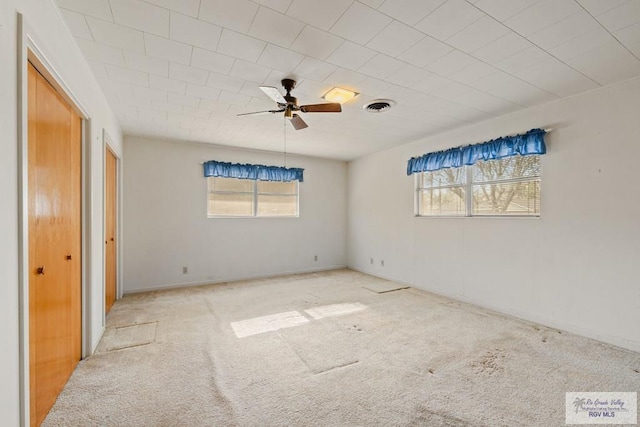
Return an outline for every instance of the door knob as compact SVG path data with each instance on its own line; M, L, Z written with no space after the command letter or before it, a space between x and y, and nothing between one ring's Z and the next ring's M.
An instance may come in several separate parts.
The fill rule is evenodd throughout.
M43 266L39 266L41 267L37 267L36 272L39 275L44 275L45 273L45 267Z
M66 255L66 260L72 260L72 255L68 254L70 255Z

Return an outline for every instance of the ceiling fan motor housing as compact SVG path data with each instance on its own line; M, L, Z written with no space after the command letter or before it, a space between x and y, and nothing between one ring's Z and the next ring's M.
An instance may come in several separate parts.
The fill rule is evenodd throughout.
M297 98L289 95L283 95L284 99L286 100L288 104L293 106L297 108L298 104Z

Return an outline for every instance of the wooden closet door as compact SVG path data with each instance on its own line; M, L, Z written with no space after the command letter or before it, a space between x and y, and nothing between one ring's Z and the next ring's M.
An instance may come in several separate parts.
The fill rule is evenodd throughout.
M31 425L39 425L44 419L81 357L81 119L65 101L30 63L28 73L28 131L29 269L30 401Z
M116 299L117 267L117 242L116 238L117 232L116 220L117 208L117 161L115 155L108 149L106 150L105 191L106 230L105 251L105 302L106 312L109 312Z

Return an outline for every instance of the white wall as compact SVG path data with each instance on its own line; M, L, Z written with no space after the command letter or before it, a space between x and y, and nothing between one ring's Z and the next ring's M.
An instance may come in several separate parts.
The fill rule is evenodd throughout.
M346 265L346 181L347 167L346 162L288 155L287 167L304 167L304 182L299 185L300 218L264 218L208 219L206 210L207 188L201 163L208 160L275 165L282 165L283 154L222 148L208 145L125 137L124 190L124 291L131 292L187 284L209 283L246 278L342 267ZM182 274L182 266L188 266L188 274Z
M640 202L638 187L638 162L640 155L640 78L621 84L527 110L367 156L349 163L348 250L350 267L368 273L408 283L419 288L454 297L545 324L639 351L640 346ZM406 175L407 160L411 157L436 150L485 141L499 136L525 131L537 127L554 129L546 138L548 153L542 158L542 219L474 218L414 218L414 178Z
M121 152L121 131L100 90L62 21L52 0L0 0L0 111L0 233L0 339L4 349L0 354L0 418L3 426L19 425L19 335L18 240L18 153L17 130L18 126L17 47L17 12L23 13L27 24L32 30L30 34L76 97L88 110L93 122L91 139L92 153L91 166L92 172L90 185L93 193L91 209L93 234L97 236L92 247L91 290L93 297L94 315L90 326L94 348L102 330L102 265L103 247L101 243L102 223L102 129L106 128L113 139L116 151Z

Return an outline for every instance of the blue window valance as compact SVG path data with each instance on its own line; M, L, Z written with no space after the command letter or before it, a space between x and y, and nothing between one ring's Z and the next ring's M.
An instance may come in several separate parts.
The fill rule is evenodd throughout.
M482 143L452 148L447 150L429 153L416 157L411 158L408 162L407 175L415 173L474 164L479 160L493 160L518 155L546 154L546 148L544 140L545 130L541 129L533 129L523 134L502 137Z
M289 168L274 166L230 163L215 161L208 161L204 163L204 177L221 177L245 179L253 180L286 182L295 181L303 182L303 168Z

